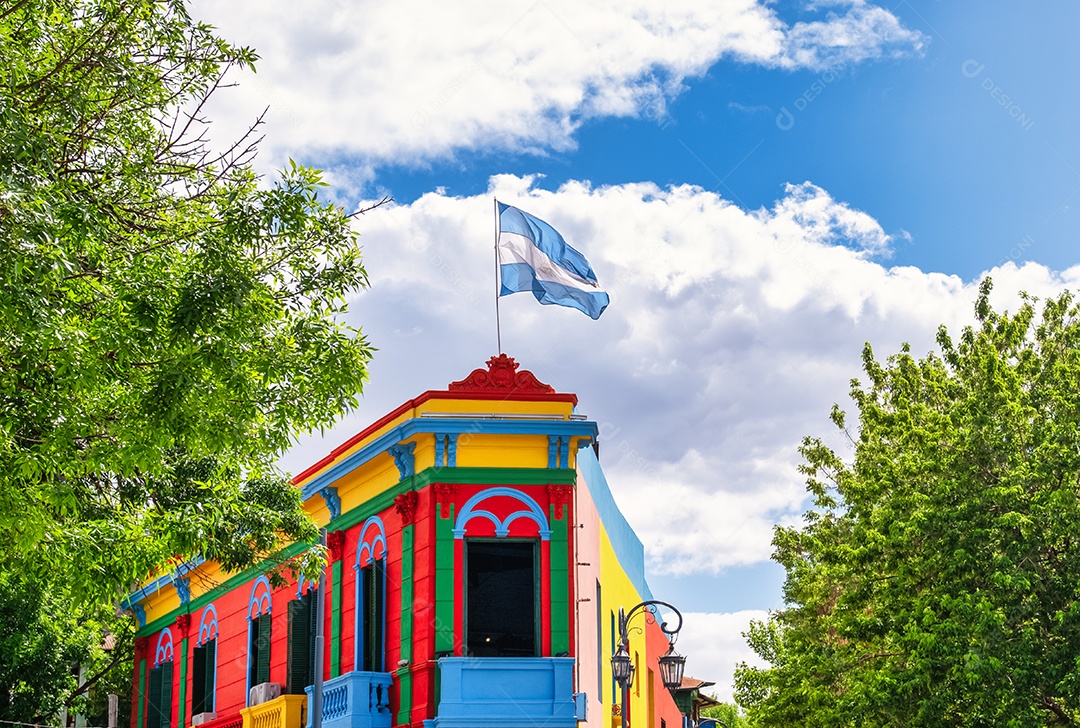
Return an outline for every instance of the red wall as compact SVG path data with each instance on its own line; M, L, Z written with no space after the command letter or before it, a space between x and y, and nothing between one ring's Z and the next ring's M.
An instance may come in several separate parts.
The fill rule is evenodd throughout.
M435 496L433 486L418 492L415 511L411 516L414 524L413 565L413 600L408 618L412 619L412 652L408 668L412 677L412 721L417 722L434 714L434 687L435 581ZM248 581L213 600L218 619L216 712L220 719L237 714L246 705L249 629L248 612L255 580ZM387 547L382 557L386 560L386 671L393 672L399 668L402 625L401 582L403 517L393 505L378 514L383 524ZM341 554L341 598L340 673L355 670L356 569L359 540L366 520L347 529ZM271 590L271 647L270 681L285 684L287 670L288 602L298 597L295 581ZM324 588L326 637L323 678L330 678L334 642L332 630L333 584ZM148 671L152 665L159 632L137 640L134 680L137 684L140 659L146 658ZM521 503L505 497L485 501L483 508L502 518L521 507ZM190 614L187 675L190 683L192 655L205 605ZM174 704L179 698L181 639L178 628L172 624L174 644ZM473 494L494 486L456 485L454 516ZM549 494L546 486L512 486L530 495L549 514ZM520 517L511 526L512 537L535 537L538 531L534 522ZM492 524L483 519L475 519L468 526L470 536L494 536ZM175 708L172 725L190 724L191 694L188 688L181 722ZM399 681L395 679L390 706L395 720L399 709ZM575 528L569 528L569 572L572 578ZM549 572L541 572L543 594L550 595ZM573 636L573 594L571 585L570 629ZM132 728L145 728L137 725L137 709L132 716ZM546 604L543 612L545 621L549 613ZM462 596L456 595L460 612ZM136 685L135 699L141 686Z

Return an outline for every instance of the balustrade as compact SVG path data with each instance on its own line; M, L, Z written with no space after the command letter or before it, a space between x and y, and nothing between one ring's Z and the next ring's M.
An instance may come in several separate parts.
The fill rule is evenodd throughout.
M243 719L242 728L300 728L306 724L308 699L305 695L283 695L261 704L241 709L240 713Z
M323 728L391 728L389 693L392 680L391 673L358 671L352 671L323 682L322 722ZM313 685L305 688L309 701L313 692ZM306 726L312 726L310 715Z

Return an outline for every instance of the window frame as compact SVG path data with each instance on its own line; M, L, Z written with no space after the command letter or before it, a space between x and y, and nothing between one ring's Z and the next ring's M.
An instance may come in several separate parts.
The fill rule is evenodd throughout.
M520 657L541 657L543 652L542 617L543 603L543 594L541 560L542 541L538 538L532 537L511 538L507 537L465 537L463 541L462 567L463 573L463 592L460 596L462 603L462 633L461 637L463 656L476 657L470 648L469 609L470 605L469 586L469 560L470 546L474 544L527 544L531 547L532 557L532 597L533 614L532 655L516 655ZM512 655L495 655L496 658L513 657Z
M192 655L191 699L191 711L193 716L207 712L211 713L215 712L216 690L216 637L195 646Z
M305 688L315 684L315 660L318 611L318 589L312 585L306 593L289 602L286 675L285 694L305 695Z
M195 646L192 655L191 700L191 712L193 716L205 712L216 713L217 651L217 640L219 632L215 605L211 603L203 609ZM201 668L203 674L201 682L197 677ZM200 701L204 710L195 710Z
M171 728L173 708L173 690L174 654L171 629L166 627L159 634L153 667L149 671L148 679L146 728Z
M269 680L272 645L272 611L273 603L271 586L268 578L263 575L255 579L252 586L247 613L248 629L246 682L244 705L250 707L250 696L251 688ZM265 643L265 649L259 650L259 643ZM261 675L265 675L265 679L259 680Z
M250 620L248 656L248 663L249 693L250 688L269 681L272 634L271 613L266 612ZM259 648L264 643L264 649Z
M356 569L356 669L360 671L384 672L386 663L386 569L385 558L375 559L366 565Z
M371 516L360 527L354 566L354 669L358 671L386 672L388 547L383 522L378 516ZM375 611L373 620L368 618L373 604ZM365 581L370 585L367 590L371 594L365 594Z

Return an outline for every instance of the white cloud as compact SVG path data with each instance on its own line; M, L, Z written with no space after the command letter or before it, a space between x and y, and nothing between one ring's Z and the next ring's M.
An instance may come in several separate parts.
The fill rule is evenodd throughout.
M920 51L926 39L917 31L906 29L890 11L858 1L833 5L821 19L786 25L768 3L755 0L679 0L662 4L644 0L546 0L492 4L475 0L441 4L415 0L363 5L311 0L301 8L284 0L198 0L193 13L219 26L230 41L255 47L261 57L257 74L238 77L240 87L218 95L210 116L221 120L215 135L228 140L268 104L271 122L261 161L280 164L282 157L314 150L357 157L370 178L371 165L429 160L469 149L548 150L570 148L583 118L610 116L664 117L666 102L679 92L685 79L702 75L721 58L785 69L814 69Z
M812 184L795 185L772 208L747 212L700 188L629 184L595 189L574 181L555 191L536 190L530 178L493 177L492 193L549 221L587 255L613 302L597 323L572 310L536 304L526 293L501 299L503 349L545 382L580 395L580 410L601 425L601 459L619 504L645 544L652 573L708 573L768 559L773 523L797 523L805 504L796 448L803 435L823 435L843 444L826 417L833 402L846 406L849 379L858 376L862 343L870 341L880 357L894 352L907 340L918 356L932 349L938 323L957 328L970 320L978 282L903 267L887 268L868 256L867 250L887 251L890 240L873 219L836 201ZM286 462L299 471L374 418L427 388L442 388L480 365L496 350L493 266L493 212L490 194L462 199L431 192L411 204L373 211L359 220L372 287L351 303L349 317L365 327L378 349L363 410L339 425L324 442L307 441ZM1059 275L1033 263L1018 268L1011 263L993 271L1000 302L1014 301L1019 289L1043 296L1080 281L1080 266Z
M833 200L827 192L808 181L798 185L789 184L785 185L786 197L777 202L770 214L774 226L785 229L778 237L806 240L828 245L835 244L845 245L867 255L887 255L890 251L890 238L872 217Z
M598 322L570 309L538 305L527 293L501 298L503 350L545 382L580 395L579 411L599 422L601 459L616 500L646 546L649 574L695 575L703 590L735 587L725 568L769 559L773 524L798 524L805 506L796 446L804 435L821 435L844 447L827 418L832 402L847 406L848 381L859 375L860 351L867 340L882 358L909 341L916 356L929 351L939 322L954 330L970 320L978 282L904 267L885 268L868 251L887 252L891 241L872 218L837 201L810 183L792 186L771 208L748 212L699 187L632 184L598 188L574 181L553 192L537 189L533 178L492 177L490 193L548 220L588 257L613 301ZM392 408L428 389L443 389L496 353L493 267L493 214L491 194L461 199L431 192L411 204L378 209L358 220L372 287L350 302L349 319L364 328L378 349L362 408L321 438L307 438L284 461L297 472ZM731 614L688 613L679 646L689 657L688 674L715 682L719 697L729 699L734 664L755 659L741 637L751 618L764 618L765 612L745 611ZM1038 265L1009 263L993 270L997 306L1015 307L1017 290L1044 296L1080 284L1080 266L1058 274Z
M789 68L804 68L823 69L850 63L900 56L913 50L920 51L925 45L928 39L918 32L905 28L890 11L868 4L863 0L852 2L821 3L817 5L836 5L844 7L845 13L830 12L825 20L796 23L785 36L785 42L779 65Z
M726 702L733 702L732 691L733 677L735 665L741 662L754 666L766 666L749 647L741 635L747 631L752 620L765 620L769 613L759 610L744 610L732 613L683 613L684 623L677 648L687 656L685 675L712 682L716 686L704 688L704 692Z

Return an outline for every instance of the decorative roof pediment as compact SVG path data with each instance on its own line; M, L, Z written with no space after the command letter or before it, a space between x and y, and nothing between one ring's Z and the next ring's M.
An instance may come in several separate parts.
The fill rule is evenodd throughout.
M554 388L539 381L533 373L527 370L517 371L520 365L512 358L504 354L500 354L491 358L487 362L488 370L476 369L463 380L450 383L447 391L465 393L518 393L535 395L540 394L555 394Z

